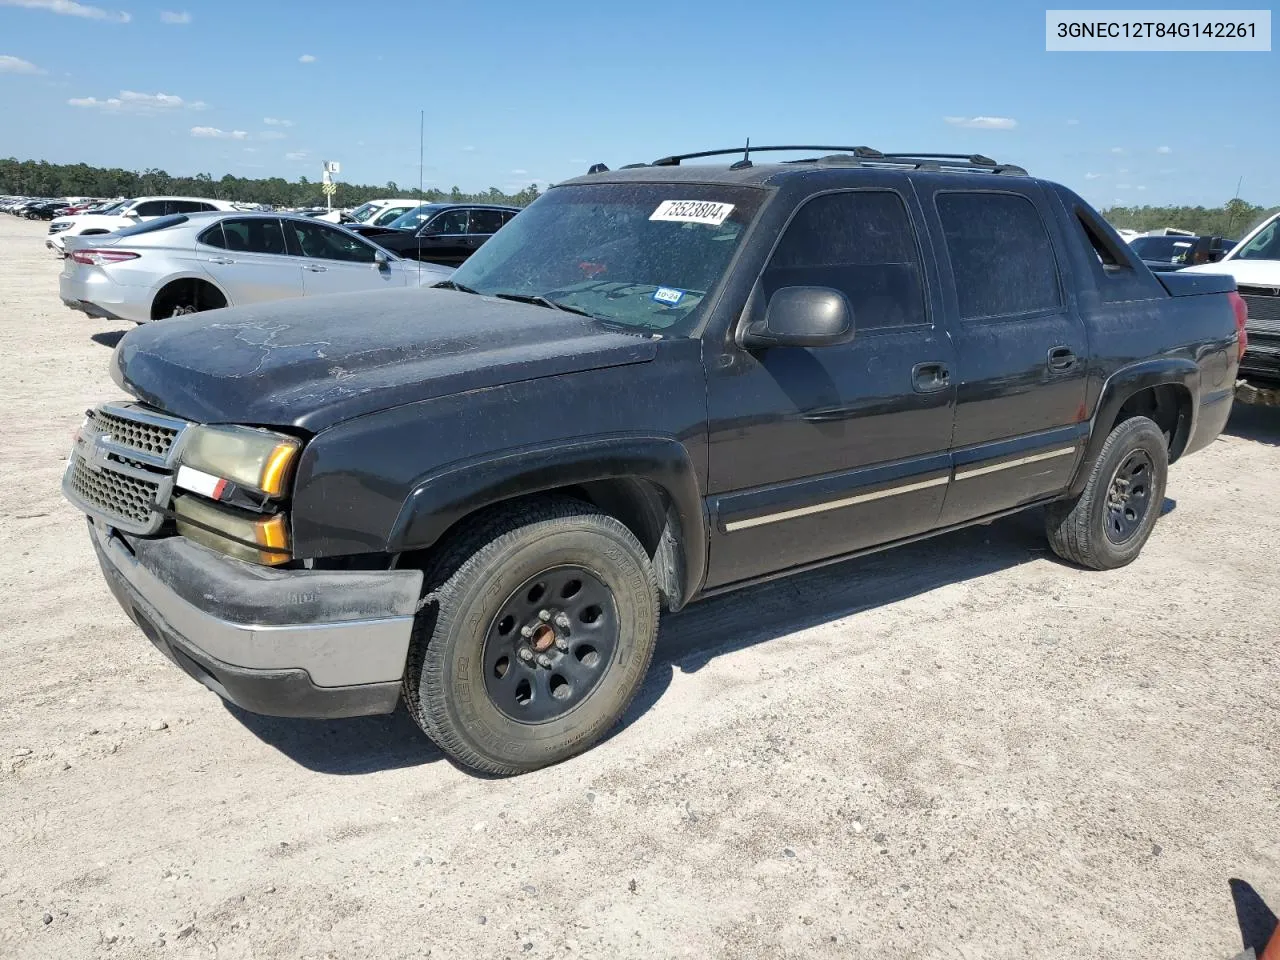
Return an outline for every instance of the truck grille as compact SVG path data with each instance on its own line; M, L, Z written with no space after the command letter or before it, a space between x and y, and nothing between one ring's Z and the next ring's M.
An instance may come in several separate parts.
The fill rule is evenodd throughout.
M173 425L166 424L158 415L151 415L147 421L124 415L122 408L100 407L90 412L89 416L103 434L110 436L114 443L122 447L163 459L167 457L183 425L181 421L173 421Z
M125 524L149 527L153 516L153 506L160 488L159 482L151 482L119 472L109 467L94 470L77 454L73 458L68 477L68 483L81 502L108 521L124 521L118 524L124 529Z
M1255 331L1280 334L1280 288L1273 288L1241 286L1238 291L1248 307L1249 318L1247 328L1251 333Z
M63 482L63 494L81 510L123 531L136 534L156 533L165 520L162 510L167 507L172 493L180 440L188 423L133 404L104 404L89 412L77 438Z

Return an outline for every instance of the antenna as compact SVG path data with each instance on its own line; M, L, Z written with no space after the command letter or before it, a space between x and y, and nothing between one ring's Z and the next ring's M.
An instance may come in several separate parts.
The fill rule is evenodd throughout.
M423 190L424 182L423 178L424 174L424 142L425 120L425 109L420 109L419 167L418 198L420 202L424 199ZM421 246L419 242L418 271L418 285L421 286L422 276Z
M743 169L752 167L753 165L749 158L750 152L750 138L747 136L743 158L730 166L731 170Z

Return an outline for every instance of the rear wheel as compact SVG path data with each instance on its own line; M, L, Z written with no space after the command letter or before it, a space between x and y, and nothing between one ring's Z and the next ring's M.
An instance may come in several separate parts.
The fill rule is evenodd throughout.
M1046 511L1046 531L1051 546L1060 557L1092 569L1113 569L1130 563L1140 554L1162 510L1168 467L1166 439L1158 426L1147 417L1133 417L1117 425L1105 442L1082 493L1075 500L1052 504Z
M166 286L157 294L152 306L151 319L155 320L188 315L208 310L226 307L226 299L219 290L210 283L197 279L185 279L172 282Z
M419 614L405 675L405 697L411 713L430 738L456 761L484 772L511 775L555 763L592 747L616 724L642 683L655 647L658 618L658 591L648 556L631 532L614 518L576 500L556 496L498 508L470 523L445 546L426 576L434 601Z

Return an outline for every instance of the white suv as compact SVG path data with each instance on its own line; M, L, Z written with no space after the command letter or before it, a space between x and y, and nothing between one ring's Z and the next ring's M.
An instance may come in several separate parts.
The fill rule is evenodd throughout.
M65 237L106 234L161 216L199 212L228 211L237 209L235 205L226 201L186 197L142 197L123 202L105 212L56 218L50 224L45 246L61 256L65 256Z
M351 223L372 226L384 226L405 213L422 205L422 200L402 199L379 199L371 200L346 213L335 211L317 216L315 219L332 223Z

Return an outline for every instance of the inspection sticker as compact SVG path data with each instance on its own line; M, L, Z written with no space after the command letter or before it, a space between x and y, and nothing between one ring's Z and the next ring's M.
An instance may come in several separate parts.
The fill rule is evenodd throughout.
M652 296L652 300L665 304L674 306L680 302L684 295L683 291L677 289L664 287L659 287Z
M720 226L734 209L734 205L711 201L669 200L662 202L650 217L650 221L666 221L696 223Z

